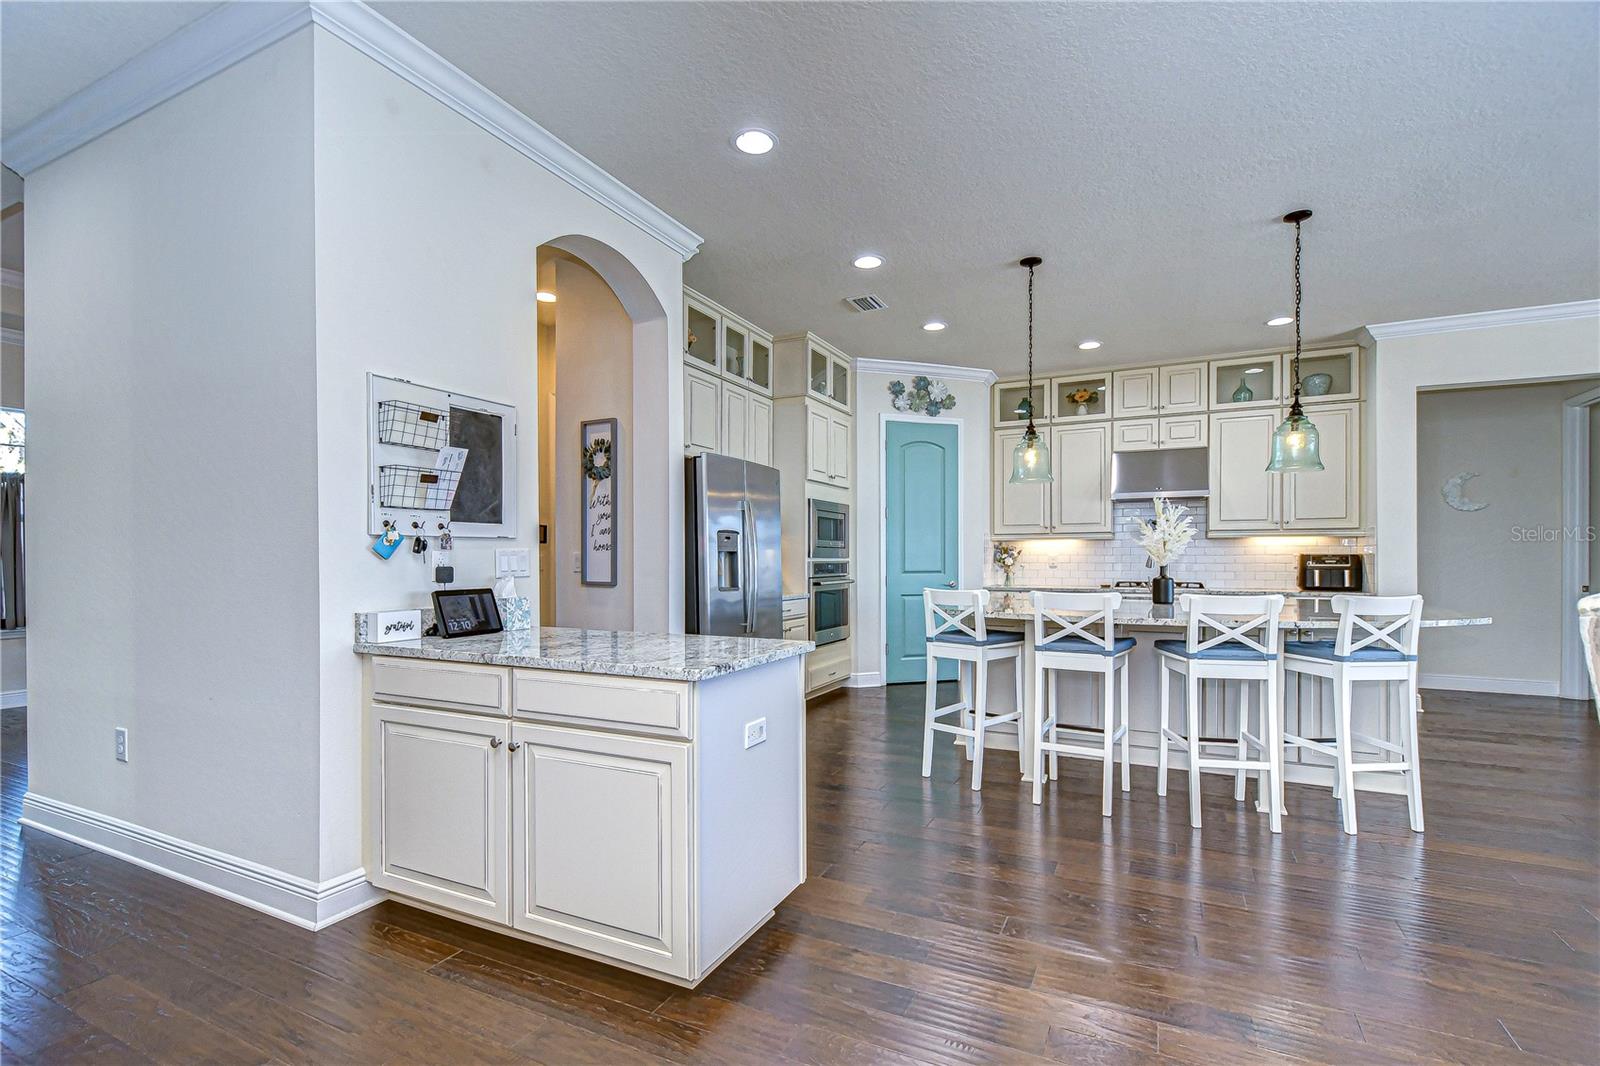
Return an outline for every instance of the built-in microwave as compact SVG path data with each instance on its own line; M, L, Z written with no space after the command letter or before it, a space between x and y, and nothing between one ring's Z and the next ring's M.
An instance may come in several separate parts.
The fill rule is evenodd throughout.
M853 582L849 575L849 563L842 561L817 561L810 565L811 604L810 615L810 635L813 642L820 646L847 639L850 633L850 589Z
M808 559L848 560L850 551L849 534L849 505L818 499L809 499L808 504L809 529L808 534Z

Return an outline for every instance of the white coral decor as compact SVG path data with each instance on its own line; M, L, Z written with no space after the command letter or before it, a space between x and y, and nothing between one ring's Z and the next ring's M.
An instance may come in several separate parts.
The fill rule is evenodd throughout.
M1155 521L1149 524L1136 516L1130 520L1138 530L1136 541L1147 553L1155 566L1165 567L1182 555L1189 545L1196 533L1193 519L1184 505L1170 503L1159 497L1154 500Z

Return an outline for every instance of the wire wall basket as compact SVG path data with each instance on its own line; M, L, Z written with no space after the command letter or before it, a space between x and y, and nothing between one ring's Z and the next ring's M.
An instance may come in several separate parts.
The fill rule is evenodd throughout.
M408 510L450 510L462 473L458 470L448 470L400 465L384 465L379 467L379 507Z
M381 443L428 449L441 449L449 444L449 415L446 411L402 401L381 401L379 405L378 436Z

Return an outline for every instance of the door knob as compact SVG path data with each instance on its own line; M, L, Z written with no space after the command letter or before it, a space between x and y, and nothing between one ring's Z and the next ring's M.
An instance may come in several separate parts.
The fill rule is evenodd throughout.
M957 588L958 582L954 581L947 582L945 587L952 589Z

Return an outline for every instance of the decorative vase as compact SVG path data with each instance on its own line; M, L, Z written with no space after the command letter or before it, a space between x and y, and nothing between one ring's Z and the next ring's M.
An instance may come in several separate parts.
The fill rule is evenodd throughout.
M1088 414L1088 407L1086 403L1079 403L1076 408L1076 415L1083 416Z
M1231 398L1233 403L1245 403L1253 401L1254 397L1253 390L1250 389L1246 380L1241 378L1239 386L1232 394Z
M1013 586L1013 577L1011 569L1008 568L1003 570L1003 583L1004 587L1009 588Z
M1333 379L1330 374L1318 372L1307 376L1303 381L1302 386L1304 394L1308 396L1326 396L1330 391Z
M1158 575L1150 580L1152 603L1159 605L1171 605L1174 601L1175 581L1168 576L1166 566L1161 566Z

